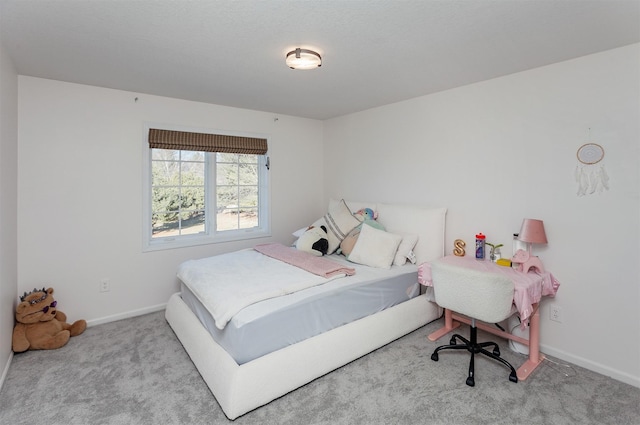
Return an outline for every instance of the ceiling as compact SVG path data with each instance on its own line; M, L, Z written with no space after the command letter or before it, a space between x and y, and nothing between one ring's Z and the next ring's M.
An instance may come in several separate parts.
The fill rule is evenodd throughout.
M640 0L268 0L132 1L100 0L0 0L0 39L20 75L24 75L316 119L326 119L566 60L640 41ZM285 54L296 47L316 49L323 57L323 67L308 71L291 70L284 64Z

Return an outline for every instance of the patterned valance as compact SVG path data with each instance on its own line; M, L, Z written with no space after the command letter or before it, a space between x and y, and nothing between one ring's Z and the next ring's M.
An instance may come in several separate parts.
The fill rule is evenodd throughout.
M268 149L267 139L204 133L199 133L157 129L149 129L149 148L214 152L265 155Z

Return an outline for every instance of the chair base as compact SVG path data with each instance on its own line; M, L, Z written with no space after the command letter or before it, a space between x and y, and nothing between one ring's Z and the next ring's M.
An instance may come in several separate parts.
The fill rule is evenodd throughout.
M471 354L469 368L469 372L466 384L471 387L475 386L474 372L474 360L475 354L482 354L500 362L511 370L509 377L510 382L518 383L516 371L512 365L500 356L500 351L498 345L494 342L487 342L477 343L477 329L472 322L470 329L470 341L458 334L452 335L449 345L445 345L437 347L431 356L432 361L439 361L439 351L450 349L463 349L468 350ZM485 347L493 347L492 351L485 350ZM456 340L460 340L463 344L458 344Z

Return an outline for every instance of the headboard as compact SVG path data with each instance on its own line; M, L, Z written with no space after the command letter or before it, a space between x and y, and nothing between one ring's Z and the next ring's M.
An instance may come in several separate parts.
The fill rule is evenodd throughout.
M352 213L362 208L370 208L377 212L377 219L385 228L387 232L402 234L418 234L418 241L413 250L416 256L416 264L421 264L444 256L445 242L445 221L447 209L442 207L434 207L354 201L345 200Z

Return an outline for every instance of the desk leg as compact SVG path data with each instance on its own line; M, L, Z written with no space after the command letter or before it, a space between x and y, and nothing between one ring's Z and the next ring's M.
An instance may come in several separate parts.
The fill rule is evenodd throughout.
M539 304L534 304L534 314L529 319L529 358L517 371L518 379L523 380L527 379L532 372L541 364L544 359L544 355L539 350L540 319L539 312Z
M450 332L454 329L459 327L460 323L453 320L452 312L448 309L444 309L445 323L443 327L436 331L435 331L427 336L430 341L435 341L444 335Z
M481 322L476 322L477 327L495 335L516 341L528 346L529 350L529 357L517 370L518 379L523 381L527 379L536 368L541 364L544 359L544 355L539 350L540 323L539 308L539 304L534 304L534 313L529 319L529 341L524 339L510 334L508 332L500 331ZM459 327L461 323L469 324L470 322L467 318L456 314L454 319L454 314L451 310L445 309L445 325L427 336L430 341L435 341L444 335Z

